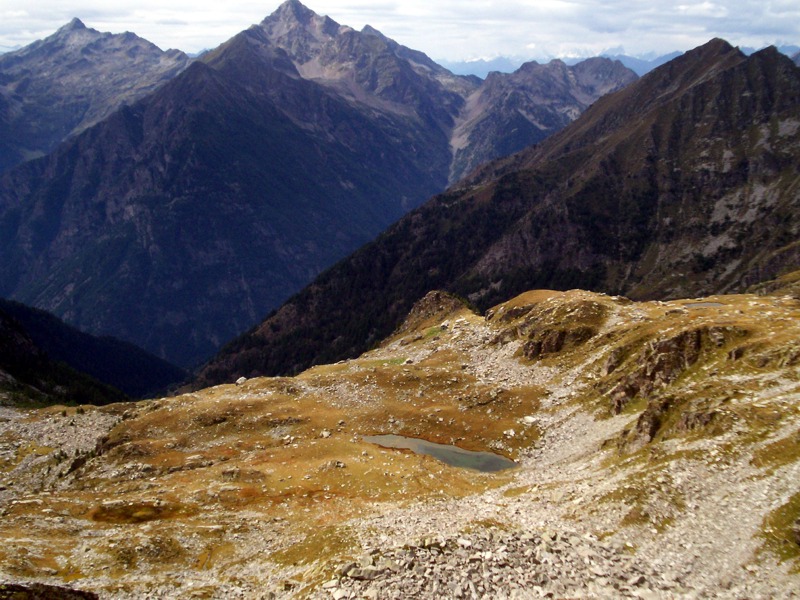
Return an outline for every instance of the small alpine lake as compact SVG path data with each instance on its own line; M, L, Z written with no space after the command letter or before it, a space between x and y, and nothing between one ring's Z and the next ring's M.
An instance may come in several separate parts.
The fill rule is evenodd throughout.
M363 436L362 440L385 448L402 449L407 449L417 454L428 455L452 466L471 469L483 472L494 472L516 467L516 462L500 455L489 452L479 452L466 450L455 446L435 443L420 439L391 434L385 435Z
M689 308L703 308L722 307L726 305L719 302L707 301L699 301L695 302L687 303L682 306Z

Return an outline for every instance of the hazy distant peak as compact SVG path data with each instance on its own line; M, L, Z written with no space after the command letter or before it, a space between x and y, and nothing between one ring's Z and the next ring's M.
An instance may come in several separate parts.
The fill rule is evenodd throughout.
M68 23L60 28L57 32L67 33L73 31L85 30L86 26L79 18L75 17Z
M306 27L311 26L319 27L338 29L340 25L328 16L320 16L297 0L285 0L272 14L265 18L262 24L277 23L282 23L288 25L293 25L298 24Z
M260 27L269 33L270 37L274 40L280 38L295 38L298 32L304 32L301 37L309 34L319 42L335 37L344 29L336 22L327 16L320 16L296 0L287 0L260 23Z
M287 0L281 4L271 16L284 19L287 18L295 19L301 22L306 23L315 17L317 17L316 13L297 0Z
M361 33L365 35L370 35L382 38L385 38L384 34L372 26L368 24L362 28Z

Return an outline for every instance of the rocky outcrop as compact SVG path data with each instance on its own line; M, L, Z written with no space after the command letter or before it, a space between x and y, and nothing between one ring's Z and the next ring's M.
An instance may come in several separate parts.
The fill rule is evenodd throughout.
M402 325L398 329L395 335L401 335L411 331L418 330L426 323L438 325L455 313L468 308L467 304L464 300L446 292L436 290L428 293L414 305Z
M696 364L703 354L717 351L746 337L747 332L739 327L730 327L704 327L681 331L675 335L647 342L640 350L636 351L630 348L616 348L609 356L603 369L605 373L610 374L625 363L624 376L605 392L610 399L612 412L619 414L627 404L637 397L646 398L654 391L667 386Z

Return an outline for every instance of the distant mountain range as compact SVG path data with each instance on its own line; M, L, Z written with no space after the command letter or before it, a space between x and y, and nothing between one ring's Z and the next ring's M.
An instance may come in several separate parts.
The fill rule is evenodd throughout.
M800 206L800 68L772 47L748 56L721 40L714 40L658 68L622 90L599 99L574 122L539 145L490 164L403 218L374 241L326 272L251 331L229 344L203 371L195 384L200 387L244 375L291 373L313 365L355 356L387 336L401 321L415 301L434 288L459 294L483 309L529 288L567 289L579 287L642 299L662 299L740 290L800 264Z
M464 61L455 61L439 60L440 64L456 74L463 75L474 75L484 79L492 72L510 73L516 70L529 59L506 57L497 57L492 59L483 59ZM602 53L601 57L618 60L625 66L641 76L681 55L682 51L674 51L669 53L656 56L652 54L641 56L633 56L622 54ZM779 51L796 60L800 52L800 47L793 45L783 45L776 47ZM575 64L587 59L578 59L562 57L561 60L567 64ZM742 52L748 55L755 53L759 49L751 48L741 48Z
M454 75L419 52L403 47L369 26L359 32L318 15L295 0L288 0L272 15L186 66L186 58L178 54L152 55L172 71L153 71L153 83L144 85L137 61L118 63L113 72L134 91L155 87L148 95L117 97L122 107L78 134L90 113L99 116L114 103L99 103L95 110L71 109L80 119L26 117L25 123L66 123L58 129L67 139L46 157L21 164L0 177L0 295L47 310L84 331L123 338L185 368L206 360L225 342L257 322L324 269L373 238L394 221L483 162L523 148L553 134L607 92L621 88L637 78L631 71L608 59L596 59L571 67L559 62L527 65L512 75L496 75L486 81ZM36 77L41 94L29 100L58 110L68 105L43 99L71 96L46 90L48 84L79 94L83 81L104 80L108 66L71 58L76 53L135 57L149 55L145 42L132 35L95 34L75 21L46 40L0 58L0 74L14 83L12 66L35 54L64 68L61 78ZM8 147L31 149L28 139L0 110L1 138ZM15 84L13 101L26 98L26 86Z
M51 36L18 50L0 55L0 172L24 161L49 153L62 141L107 117L125 103L131 103L148 94L186 68L191 60L183 53L175 50L163 52L151 43L130 33L114 35L86 28L80 20L74 19Z
M497 57L489 60L483 59L468 61L449 61L443 60L439 63L454 73L462 75L473 75L485 79L493 72L506 73L514 72L527 62L536 62L520 58L502 57ZM617 54L604 54L600 57L621 62L624 66L630 69L640 76L680 55L679 51L670 53L653 58L643 58ZM557 59L569 65L573 65L588 59L578 59L562 58Z

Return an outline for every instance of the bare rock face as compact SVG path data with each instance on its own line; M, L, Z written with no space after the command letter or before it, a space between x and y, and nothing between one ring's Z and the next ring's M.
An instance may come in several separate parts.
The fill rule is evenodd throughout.
M604 58L593 58L569 67L558 59L542 65L535 62L526 63L512 74L491 73L480 87L468 98L466 108L459 115L452 142L454 156L450 176L451 181L457 181L485 162L519 151L528 146L542 141L575 120L582 112L603 95L619 90L636 80L636 75L619 62Z
M19 50L0 56L0 130L3 144L0 148L0 172L21 162L49 153L63 140L82 131L105 118L125 103L131 103L148 94L186 68L191 58L176 49L164 52L151 43L131 33L118 34L102 33L86 27L77 17L52 35Z
M632 352L624 348L618 348L611 362L607 364L605 370L609 372L620 365L619 355L629 354L628 364L634 367L628 369L625 376L608 392L613 402L613 410L617 413L621 412L629 402L638 396L645 397L654 390L668 385L696 363L703 352L712 352L736 339L740 339L746 336L747 332L737 327L704 327L696 329L680 331L677 335L667 337L647 343L641 350Z

